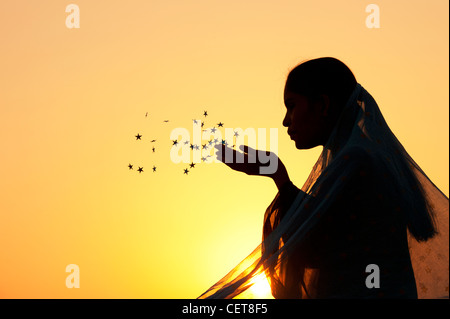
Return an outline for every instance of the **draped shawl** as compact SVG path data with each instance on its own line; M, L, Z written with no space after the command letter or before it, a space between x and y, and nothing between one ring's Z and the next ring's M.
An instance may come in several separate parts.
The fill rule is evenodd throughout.
M329 285L321 294L317 278L327 278L326 264L338 269L334 274L339 274L339 260L350 257L351 265L358 264L359 269L373 258L377 260L384 252L391 261L393 273L385 272L381 264L381 287L387 282L394 285L402 280L402 269L395 269L396 263L411 264L414 272L415 286L406 288L417 289L418 298L448 298L449 253L448 220L449 204L448 197L439 190L411 157L389 128L375 100L361 85L357 84L345 106L329 138L303 187L292 194L292 184L289 188L292 196L287 201L289 190L280 190L266 211L264 219L263 240L254 251L224 277L198 298L237 298L253 284L255 277L264 274L270 283L274 298L320 298L373 297L351 283L342 282L338 288L339 278L328 277ZM429 213L437 232L431 239L425 240L412 234L419 226L420 216ZM404 236L407 254L389 253L389 239L401 241L403 237L402 229L397 237L390 237L380 232L391 229L393 233L398 225L405 225ZM361 244L366 236L386 246L378 249L377 257L370 247L366 248ZM318 245L316 253L314 240L324 241L329 233L336 237L331 244ZM352 213L337 217L339 222L333 227L336 211L346 211L346 206ZM354 238L339 240L336 234L344 234L339 227L347 228L345 236ZM317 238L317 230L321 227L327 231ZM399 297L406 292L402 290L388 297ZM348 223L341 220L348 217ZM342 268L343 275L347 269ZM325 247L337 248L331 250Z

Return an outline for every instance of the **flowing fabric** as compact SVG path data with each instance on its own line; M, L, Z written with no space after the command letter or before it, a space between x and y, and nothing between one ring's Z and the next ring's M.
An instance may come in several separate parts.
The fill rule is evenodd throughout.
M253 252L223 278L198 298L237 298L253 284L255 277L263 274L268 278L274 298L448 298L449 274L449 200L433 183L409 155L388 127L375 100L361 85L357 84L308 178L301 190L290 183L283 185L266 211L264 219L263 241ZM431 216L437 232L435 236L427 240L420 238L416 229L420 228L419 217L427 212ZM368 268L371 264L379 268L379 287L369 287L368 278L371 273Z

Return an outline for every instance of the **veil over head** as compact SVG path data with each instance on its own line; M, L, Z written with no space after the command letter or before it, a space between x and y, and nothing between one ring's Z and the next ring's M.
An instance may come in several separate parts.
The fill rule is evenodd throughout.
M304 288L297 298L308 298L314 289L314 270L293 269L289 266L296 249L306 238L306 234L316 225L345 190L357 171L361 161L370 162L375 172L387 176L387 181L380 193L394 195L400 205L397 209L405 212L408 228L408 245L419 298L448 298L449 274L449 198L439 190L410 156L389 128L375 100L361 85L357 84L346 104L329 138L303 187L281 219L278 215L274 205L278 198L279 193L266 211L263 241L255 250L224 277L202 294L199 298L236 298L253 285L255 277L264 274L269 280L274 297L279 298L292 297L288 292L293 285L300 285ZM436 234L430 239L426 240L416 232L419 213L423 215L423 209L427 210L435 226ZM364 212L364 206L359 209Z

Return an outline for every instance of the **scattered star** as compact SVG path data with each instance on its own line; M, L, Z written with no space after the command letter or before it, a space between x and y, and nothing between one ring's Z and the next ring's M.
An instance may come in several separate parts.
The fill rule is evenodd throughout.
M229 145L226 140L212 137L207 143L198 145L190 143L190 140L184 141L184 139L179 141L178 140L172 140L174 146L181 145L182 143L185 145L190 145L190 149L195 150L205 149L208 150L212 145L216 144L228 146ZM211 128L201 130L204 132L210 131L214 135L218 130L216 127L220 128L225 126L223 122L220 122ZM185 173L187 176L191 169L195 168L196 163L192 162L189 166L183 170L184 175ZM205 122L200 120L193 119L193 123L196 125L200 125L203 129L205 125ZM202 162L206 162L208 158L212 157L212 155L204 156L200 157ZM142 136L139 132L136 136L136 140L142 140ZM138 167L137 172L141 173L145 172L144 171L143 167ZM129 170L133 170L135 166L130 163L128 166ZM208 113L205 109L203 113L204 118L208 117ZM240 135L236 130L233 135L237 138ZM153 166L151 171L156 172L157 167ZM145 112L145 118L149 117L149 112ZM156 149L155 147L152 147L152 152L155 153ZM169 123L169 120L163 120L163 123ZM149 142L154 143L158 140L154 139ZM233 144L233 148L237 145Z

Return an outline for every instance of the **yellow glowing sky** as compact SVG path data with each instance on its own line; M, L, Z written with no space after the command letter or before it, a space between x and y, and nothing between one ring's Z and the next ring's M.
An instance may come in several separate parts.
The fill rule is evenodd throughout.
M278 152L295 184L301 188L321 149L297 151L281 123L284 116L283 94L284 82L289 70L302 60L324 56L338 57L351 68L360 83L375 97L391 129L416 161L440 189L448 196L449 182L448 0L395 1L379 0L381 29L368 29L365 24L367 2L356 0L343 1L257 0L145 1L55 0L27 1L0 1L0 151L0 298L195 298L223 276L260 243L264 211L276 194L275 184L269 179L237 173L222 164L200 164L187 176L182 173L187 164L173 164L169 159L170 131L178 126L192 130L192 118L201 119L204 110L208 110L207 127L221 121L231 128L279 128ZM76 263L80 268L80 289L65 287L65 266ZM65 6L72 2L80 7L80 29L67 29ZM144 174L127 170L129 162L144 167ZM157 152L151 153L151 138L157 139ZM143 134L142 142L134 140L137 133ZM157 173L150 172L153 165L157 165Z

